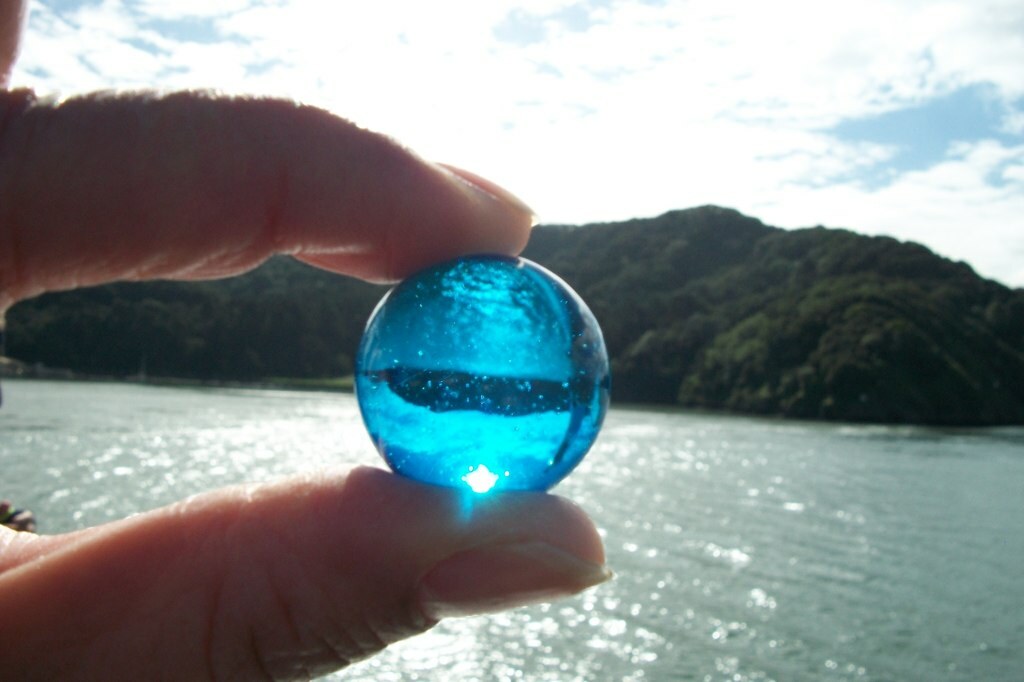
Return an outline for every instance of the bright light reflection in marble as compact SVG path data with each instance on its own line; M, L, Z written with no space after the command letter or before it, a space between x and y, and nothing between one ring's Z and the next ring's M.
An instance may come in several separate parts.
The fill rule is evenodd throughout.
M485 465L481 465L461 478L475 493L485 493L493 488L499 477L488 469Z

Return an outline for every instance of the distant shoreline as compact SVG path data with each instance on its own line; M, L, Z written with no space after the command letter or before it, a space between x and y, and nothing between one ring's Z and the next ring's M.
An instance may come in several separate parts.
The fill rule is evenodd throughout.
M170 377L130 377L77 373L70 370L27 365L13 359L0 356L0 381L12 379L30 381L66 381L86 383L133 384L143 386L174 388L192 388L295 391L354 394L353 377L349 376L338 379L299 379L275 378L259 381L208 380ZM896 423L800 418L782 415L748 413L652 402L633 402L613 400L611 407L617 410L718 417L772 422L778 424L810 424L820 426L842 426L920 429L943 432L950 431L959 432L996 429L1022 429L1024 425L1005 424L1001 425L941 425L903 422ZM12 367L18 367L21 371L12 371Z
M613 401L810 421L947 426L1024 425L1024 293L978 277L967 265L945 259L916 244L821 227L783 231L732 210L707 206L640 220L577 227L537 226L524 254L570 282L599 319L614 374ZM382 288L279 257L240 277L210 282L124 282L48 294L18 303L7 315L7 354L35 363L163 385L241 386L351 391L340 375L353 372L364 323L383 293ZM73 379L62 370L12 365L8 373Z
M82 373L67 369L53 368L39 364L30 364L6 357L0 357L0 379L50 380L132 384L173 387L234 388L242 389L297 390L352 393L354 382L353 377L307 379L303 378L269 378L257 381L226 380L138 375L122 376Z

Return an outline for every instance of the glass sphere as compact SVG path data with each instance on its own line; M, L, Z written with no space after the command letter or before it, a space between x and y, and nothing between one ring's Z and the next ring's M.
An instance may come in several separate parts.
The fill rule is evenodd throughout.
M383 298L369 320L357 355L355 388L363 419L375 445L394 472L427 483L481 492L504 490L546 490L562 479L579 463L596 438L609 404L610 375L607 353L598 323L579 295L552 273L527 259L485 255L461 258L425 270L400 283Z

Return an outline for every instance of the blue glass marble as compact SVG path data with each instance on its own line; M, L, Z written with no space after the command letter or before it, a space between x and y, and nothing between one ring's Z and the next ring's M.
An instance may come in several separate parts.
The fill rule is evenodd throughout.
M609 400L610 374L606 348L596 319L578 295L552 273L527 259L485 255L462 258L429 268L402 282L382 299L367 324L356 361L356 393L364 421L376 447L394 471L419 481L482 493L503 490L546 490L566 476L590 449L602 424Z

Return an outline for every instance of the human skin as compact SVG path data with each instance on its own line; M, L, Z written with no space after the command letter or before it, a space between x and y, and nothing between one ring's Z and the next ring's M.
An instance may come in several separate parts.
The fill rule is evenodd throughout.
M460 492L416 483L379 469L324 471L270 483L217 490L113 523L62 535L41 536L0 528L0 670L5 679L301 679L330 672L430 627L443 617L489 612L572 594L607 579L602 543L592 522L570 501L543 493L508 493L475 498L468 516ZM526 243L533 217L520 201L478 176L426 162L394 142L320 110L274 99L215 97L200 93L82 96L61 103L41 102L26 90L0 90L0 315L18 301L45 292L122 280L221 278L249 270L274 254L286 254L323 268L376 281L392 281L428 264L470 252L518 253ZM25 3L0 2L0 83L5 82L13 62Z

